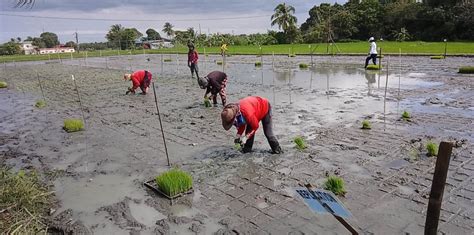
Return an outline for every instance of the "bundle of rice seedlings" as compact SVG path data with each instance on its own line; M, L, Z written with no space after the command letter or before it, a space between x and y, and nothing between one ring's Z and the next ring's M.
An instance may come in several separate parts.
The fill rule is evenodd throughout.
M381 70L382 68L382 66L380 64L378 65L369 64L366 68L366 70Z
M297 55L293 54L289 54L288 57L295 57Z
M299 66L300 69L307 69L308 68L308 64L302 63L300 63Z
M371 129L371 125L369 120L364 120L362 121L362 125L361 129Z
M329 176L326 180L324 184L324 189L325 189L334 193L334 194L340 196L338 195L344 196L346 192L343 179L337 176Z
M170 197L172 197L181 193L187 192L189 190L193 187L193 181L191 175L188 173L179 169L174 168L159 175L155 179L157 187L164 193Z
M438 145L431 141L428 141L426 145L427 153L428 156L437 156L438 152Z
M411 117L412 116L408 113L410 112L404 111L402 114L402 118L405 119L410 119Z
M6 82L2 81L0 81L0 88L7 88L7 86L8 86Z
M262 66L262 63L260 61L256 61L258 62L255 62L255 66L258 67Z
M458 73L467 74L474 74L474 66L462 66L464 67L460 67Z
M296 145L295 147L299 150L303 150L307 148L307 146L303 137L299 136L294 138L294 142Z
M40 108L40 109L46 106L46 102L43 100L37 100L35 104L35 107Z
M216 61L217 66L218 65L222 65L224 63L221 61Z
M65 120L64 121L64 125L63 129L67 132L69 133L71 132L75 132L80 131L84 129L84 125L82 120L80 119L67 119Z
M167 62L171 62L173 60L170 58L166 58L162 61Z
M209 98L205 98L204 101L204 105L207 109L207 107L211 107L212 106L210 101Z

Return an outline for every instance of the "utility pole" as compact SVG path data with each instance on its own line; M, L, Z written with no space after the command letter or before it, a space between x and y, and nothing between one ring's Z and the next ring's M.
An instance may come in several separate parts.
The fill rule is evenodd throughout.
M76 45L77 49L77 53L79 53L79 45L78 36L77 29L75 33Z

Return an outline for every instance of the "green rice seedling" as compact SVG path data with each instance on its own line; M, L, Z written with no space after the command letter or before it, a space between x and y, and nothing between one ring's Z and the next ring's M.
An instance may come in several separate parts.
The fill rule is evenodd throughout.
M300 63L299 66L300 69L307 69L309 67L308 64L302 63Z
M369 64L366 68L368 70L381 70L382 66L380 64L378 65Z
M299 150L303 150L307 148L307 146L303 137L299 136L298 136L293 139L295 140L293 140L296 145L295 147Z
M428 141L426 145L427 153L428 156L437 156L438 152L438 145L437 145L433 142L432 141Z
M435 55L437 56L432 56L429 58L434 59L444 59L446 58L442 55Z
M346 192L343 179L337 176L329 176L326 180L324 184L324 189L328 190L332 192L336 195L340 196L344 196Z
M238 151L241 150L242 146L241 144L237 143L235 144L234 145L234 149Z
M189 190L193 187L193 181L192 176L188 173L179 169L175 168L158 175L155 179L157 187L164 193L170 197L176 196L181 193L187 192Z
M37 100L35 104L35 107L40 108L40 109L46 106L46 102L43 100Z
M402 114L402 118L405 119L410 119L411 117L410 113L406 111L405 110Z
M464 66L459 68L459 72L457 73L468 74L474 74L474 66Z
M261 67L262 65L263 64L259 61L255 62L255 64L256 67Z
M362 125L361 129L371 129L371 124L369 120L364 120L362 121Z
M216 61L217 66L218 65L222 65L224 63L221 61Z
M171 62L173 60L169 58L166 58L162 61L167 62Z
M209 98L205 98L204 101L204 106L207 108L212 106L210 101Z
M7 86L8 86L6 82L2 81L0 81L0 88L7 88Z
M80 119L67 119L65 120L64 121L64 127L63 127L65 131L69 133L71 132L75 132L80 131L84 129L84 125L82 120Z
M38 175L34 172L26 172L21 170L17 173L1 166L0 171L0 208L2 208L0 218L0 230L2 234L46 234L48 227L42 222L42 218L46 216L53 203L52 191L46 186L42 184Z

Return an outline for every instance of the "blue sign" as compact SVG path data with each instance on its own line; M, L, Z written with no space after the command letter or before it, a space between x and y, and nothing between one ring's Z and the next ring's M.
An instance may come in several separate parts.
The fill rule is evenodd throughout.
M295 188L296 192L304 199L304 201L310 209L319 214L325 214L330 213L342 217L347 218L351 217L351 214L337 198L332 192L327 191L319 189L311 190L301 187L299 188Z

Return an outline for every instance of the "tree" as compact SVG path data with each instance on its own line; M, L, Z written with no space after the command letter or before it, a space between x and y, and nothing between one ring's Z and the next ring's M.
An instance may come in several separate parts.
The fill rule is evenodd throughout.
M295 8L292 6L284 4L286 3L282 3L278 5L277 5L274 10L275 13L271 16L271 26L278 25L279 29L282 29L286 36L291 32L295 32L296 27L297 19L293 14L295 13ZM287 37L287 42L293 42L295 38L291 38Z
M393 38L400 42L405 41L410 39L410 35L406 29L406 28L403 27L399 30L401 31L394 31L392 34Z
M41 39L43 38L35 37L34 39L33 37L32 44L33 45L39 48L45 48L46 46L45 42Z
M29 36L24 40L27 41L33 41L33 38L30 36Z
M161 37L159 33L155 30L151 28L150 28L146 30L147 38L146 36L147 40L156 40L161 39Z
M171 23L167 22L166 22L163 27L163 30L162 31L169 37L173 37L171 36L175 35L175 33L173 29L174 26Z
M44 43L47 48L51 48L60 44L60 43L58 39L57 35L51 32L45 32L40 35L41 40L44 42Z
M19 43L10 41L0 46L0 55L12 55L19 54L21 53L21 49Z
M127 49L131 48L134 43L135 40L143 36L144 35L135 28L124 28L122 25L118 24L114 24L116 25L112 25L108 33L107 32L106 39L112 44L114 44L121 49Z
M65 46L68 47L72 47L76 49L77 49L76 46L77 46L75 42L73 41L69 41L65 43Z

